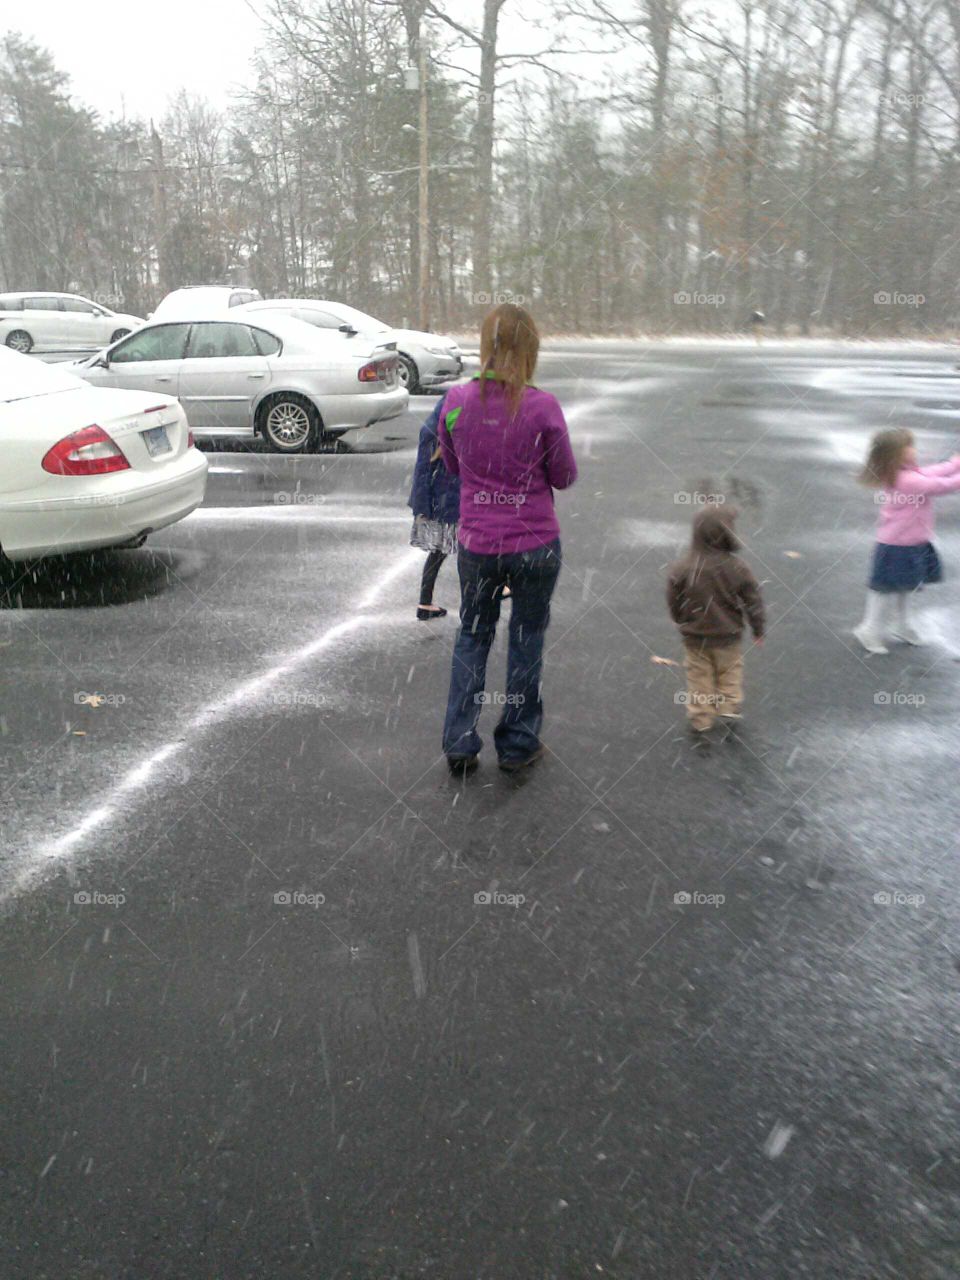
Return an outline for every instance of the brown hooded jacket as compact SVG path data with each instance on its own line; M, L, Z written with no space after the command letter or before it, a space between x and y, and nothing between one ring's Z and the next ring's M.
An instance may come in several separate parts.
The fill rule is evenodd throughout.
M735 644L740 640L747 621L757 639L763 637L765 625L764 609L757 580L751 570L736 554L741 545L733 528L736 513L733 508L710 504L702 509L694 519L691 549L687 556L670 567L667 588L668 608L686 643L716 647Z

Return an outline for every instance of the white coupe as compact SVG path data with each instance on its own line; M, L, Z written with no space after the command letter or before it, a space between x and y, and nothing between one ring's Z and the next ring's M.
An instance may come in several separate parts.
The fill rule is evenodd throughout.
M111 390L92 387L60 366L48 365L0 347L0 437L4 462L0 470L0 552L11 561L91 549L140 546L148 534L184 518L204 501L208 461L194 445L184 412L175 399L152 392Z

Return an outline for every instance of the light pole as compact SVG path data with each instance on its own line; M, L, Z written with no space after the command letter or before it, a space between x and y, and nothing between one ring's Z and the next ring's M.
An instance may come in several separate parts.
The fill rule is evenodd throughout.
M405 85L408 90L419 90L419 107L417 131L419 136L419 164L418 232L419 250L418 273L418 308L420 329L425 330L429 329L429 295L430 281L429 258L429 129L427 61L427 43L422 24L422 14L418 14L415 39L417 58L417 63L407 68L405 76ZM404 129L412 131L414 126L405 124Z
M426 38L421 26L418 43L419 47L419 216L419 326L422 331L429 331L429 291L430 283L429 260L429 129Z

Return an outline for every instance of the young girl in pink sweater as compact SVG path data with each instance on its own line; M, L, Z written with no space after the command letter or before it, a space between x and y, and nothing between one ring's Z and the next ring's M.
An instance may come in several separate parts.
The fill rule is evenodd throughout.
M876 433L860 481L877 490L875 499L879 507L877 535L864 619L854 630L854 635L870 654L886 654L885 639L890 638L915 645L924 643L910 617L913 594L923 585L942 581L942 565L932 542L934 519L931 497L960 490L960 454L943 463L919 467L912 432L898 428Z

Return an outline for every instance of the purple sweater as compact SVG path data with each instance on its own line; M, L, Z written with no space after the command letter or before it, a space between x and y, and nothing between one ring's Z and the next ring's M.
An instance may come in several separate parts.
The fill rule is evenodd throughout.
M479 376L469 382L454 386L446 395L440 421L440 444L444 465L461 479L459 541L469 551L480 554L510 554L543 546L559 537L559 525L554 507L553 490L568 488L578 476L564 415L555 396L531 386L526 387L517 415L511 419L503 387L488 377L485 401L481 400Z

